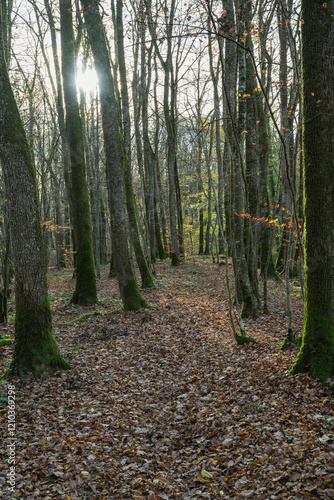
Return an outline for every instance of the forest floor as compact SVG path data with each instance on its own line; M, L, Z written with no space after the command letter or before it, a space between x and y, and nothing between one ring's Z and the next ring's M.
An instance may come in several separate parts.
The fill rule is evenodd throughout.
M234 340L229 320L224 266L215 265L207 258L195 259L177 268L171 268L168 263L157 264L157 289L142 291L145 298L159 309L123 312L115 279L108 279L108 266L104 267L98 285L99 303L92 307L80 307L69 305L74 283L71 270L58 271L49 269L49 286L54 322L54 334L63 356L76 369L54 373L46 380L12 378L1 385L0 498L50 499L190 499L275 499L334 498L334 392L305 375L290 376L289 371L298 352L297 346L280 351L287 328L284 284L271 281L269 285L269 314L245 320L246 334L254 336L255 344L239 346ZM7 403L8 383L16 386L16 494L8 494ZM296 332L300 334L302 325L302 304L299 288L291 287ZM0 376L5 372L11 357L12 346L0 347ZM12 303L9 324L0 330L3 336L12 336L14 307Z

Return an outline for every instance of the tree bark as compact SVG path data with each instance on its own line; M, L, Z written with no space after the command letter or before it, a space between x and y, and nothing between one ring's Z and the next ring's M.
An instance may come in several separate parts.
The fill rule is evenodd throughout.
M291 373L307 373L323 382L334 375L334 217L332 208L334 204L334 180L333 176L334 154L334 114L333 110L334 94L334 1L330 0L325 5L322 1L302 0L302 78L304 189L305 217L305 254L306 260L305 273L306 277L303 336L302 345Z
M71 0L60 0L61 37L63 82L66 113L66 125L70 157L70 189L73 220L73 228L76 247L75 265L76 288L70 302L81 305L89 305L97 302L96 276L94 263L92 231L90 213L90 209L86 179L83 129L80 117L75 78L74 39L72 16Z
M124 155L119 127L118 109L116 100L114 83L106 40L98 3L94 1L85 0L83 4L85 18L89 41L93 54L99 84L106 165L106 171L111 220L113 257L122 299L125 310L136 310L150 306L141 296L131 264L126 230L127 226L126 205L123 165Z
M174 72L173 64L172 41L173 24L175 15L176 1L172 0L169 9L166 7L165 14L166 22L168 17L166 32L167 46L166 59L163 58L157 44L152 22L149 22L150 33L153 39L156 51L163 69L164 75L164 82L163 105L167 136L167 163L169 190L169 211L170 233L170 248L171 262L172 266L179 266L181 262L181 258L184 254L183 243L183 226L177 163L176 159L177 143L177 131L175 111L176 109L177 84ZM146 0L146 6L147 10L151 15L151 3Z
M140 239L136 214L132 179L131 162L131 126L129 102L124 47L123 20L123 3L117 0L116 15L116 47L121 86L121 99L124 153L123 160L126 198L130 235L142 281L142 288L153 288L155 284L145 257ZM152 247L155 242L153 237ZM153 235L154 233L154 224L153 226Z
M56 83L56 98L57 118L61 140L61 155L64 179L68 203L69 203L69 214L72 224L72 212L70 190L70 185L69 164L70 160L66 133L65 116L63 102L63 92L61 80L61 73L57 48L56 28L54 18L49 0L44 0L44 4L46 9L50 31L52 52L54 64ZM68 230L66 234L68 241L70 234ZM70 247L70 244L69 241L66 245L69 251ZM36 11L36 17L37 19L39 14Z
M238 118L235 120L236 110L236 85L237 71L236 64L238 64L239 74L238 94L242 96L246 93L246 62L245 51L239 48L237 53L234 43L226 41L224 77L224 114L226 118L226 136L225 147L228 147L232 167L231 172L231 237L232 257L235 277L236 299L242 303L242 312L243 318L257 313L254 294L249 277L245 252L244 233L244 219L241 215L245 208L245 190L246 186L245 179L243 155L246 118L246 102L244 97L240 97L238 101ZM231 1L226 1L225 6L228 20L234 20L233 5Z
M12 361L7 374L21 374L30 372L40 377L46 377L51 370L72 368L61 356L52 334L52 315L47 290L47 274L46 256L43 241L38 203L38 197L34 166L32 160L30 149L10 83L4 56L2 25L3 3L0 7L0 159L4 173L12 238L15 272L15 298L16 304L15 327L15 343Z

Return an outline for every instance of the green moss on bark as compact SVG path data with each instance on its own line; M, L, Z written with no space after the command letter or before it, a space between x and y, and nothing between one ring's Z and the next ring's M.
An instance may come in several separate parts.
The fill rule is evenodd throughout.
M315 2L311 0L302 0L302 17L304 21L302 25L302 72L303 157L304 179L305 232L304 236L306 268L304 321L302 345L291 373L309 373L311 377L318 379L322 382L334 375L334 307L333 294L334 272L334 218L332 209L334 202L334 180L333 176L334 154L333 145L334 123L334 112L327 109L327 103L334 101L334 69L333 62L334 32L334 2L328 2L326 10L321 2Z
M23 308L17 307L15 322L15 337L13 358L9 368L4 376L15 375L22 375L30 372L40 378L46 378L50 372L56 371L62 369L71 369L72 367L62 358L55 340L52 334L52 318L49 300L48 297L40 306L28 308Z
M246 336L244 332L243 333L242 335L237 335L236 334L235 339L238 345L242 345L246 343L255 343L255 342L254 338L250 336Z
M309 373L312 378L317 379L324 382L334 374L334 324L332 315L324 315L320 307L317 313L311 307L311 311L305 311L303 336L301 349L296 359L295 363L290 372L291 374L304 373Z
M88 191L86 179L83 126L80 117L75 80L75 58L74 37L72 19L72 4L70 0L60 0L62 67L64 94L66 113L66 126L70 157L70 189L73 223L73 227L76 251L75 256L75 266L76 288L70 303L86 306L97 302L96 277L93 250L93 242Z
M296 337L292 329L288 327L288 331L285 337L281 347L281 348L279 349L284 350L288 348L290 344L298 345L301 346L302 342L302 337Z
M142 288L155 288L154 280L152 276L148 270L148 274L144 275L142 273L142 285L141 283ZM148 266L147 267L148 269Z
M95 1L91 2L83 0L85 22L89 28L87 31L90 44L93 53L96 71L99 77L99 84L104 142L107 183L110 207L113 254L116 271L123 303L126 310L137 310L148 305L146 301L142 298L132 269L127 241L127 219L125 211L126 203L123 166L124 162L120 130L118 126L119 121L118 108L115 96L115 90L108 50L103 30L101 30L102 19L99 13L99 4Z
M45 377L51 370L70 367L60 355L58 347L52 335L52 320L49 300L47 296L46 267L46 259L39 212L38 195L34 166L29 145L11 87L5 62L3 57L2 16L0 8L0 156L8 197L9 216L11 228L13 252L15 269L15 292L16 308L14 354L10 367L4 376L31 372L38 376Z
M140 293L138 286L135 280L127 283L123 289L122 294L123 304L125 311L135 311L139 310L143 308L152 308L152 306L144 299Z
M79 253L76 254L76 265L75 269L76 283L76 288L71 299L71 303L86 306L94 304L97 302L97 293L95 269L92 248L89 243L85 249L86 245L82 245Z

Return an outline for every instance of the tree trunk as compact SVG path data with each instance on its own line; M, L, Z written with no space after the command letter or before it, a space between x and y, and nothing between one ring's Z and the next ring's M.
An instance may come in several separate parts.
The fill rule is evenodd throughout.
M61 206L60 197L60 190L59 183L55 175L54 178L55 200L56 224L56 244L57 266L58 270L66 267L66 259L64 242L63 225Z
M256 314L256 308L255 299L248 273L247 263L245 254L244 233L244 218L240 215L244 212L245 206L245 195L244 191L246 186L244 176L243 153L244 136L246 113L246 102L244 96L246 89L246 62L245 53L241 48L237 54L233 44L227 41L226 50L226 58L224 72L224 101L226 117L226 138L231 158L232 169L231 174L231 224L232 256L235 276L236 298L239 302L242 302L242 315L245 317ZM238 94L242 94L238 102L238 120L235 119L236 100L235 102L236 88L236 55L238 55L239 79L239 83ZM234 19L232 2L226 2L227 18L231 20Z
M70 226L72 224L72 209L71 205L69 163L70 161L66 134L65 117L63 102L63 92L61 78L61 73L57 48L56 28L51 7L49 0L44 0L44 2L48 18L48 22L50 27L51 45L54 64L56 83L56 97L57 119L58 121L59 131L61 139L61 153L63 173L69 209ZM70 252L70 231L66 229L65 238L65 245ZM38 14L36 11L36 18L38 18Z
M126 203L123 168L123 152L119 124L118 110L110 61L101 17L99 13L99 7L96 1L85 0L83 4L85 9L84 13L89 40L93 55L99 84L106 165L106 171L111 220L113 257L121 295L125 310L136 310L150 306L141 296L131 264L127 236L127 230Z
M107 242L107 215L106 215L104 202L102 197L101 196L100 203L100 229L99 233L100 235L100 259L101 265L104 265L108 263Z
M47 267L38 204L38 195L34 168L27 139L15 100L11 87L4 57L2 22L2 4L0 9L0 159L4 173L12 238L15 270L15 298L16 304L15 327L15 342L13 358L7 374L21 374L29 372L41 377L47 376L50 371L70 368L69 364L62 358L52 334L52 315L47 290Z
M165 12L168 16L167 35L167 52L165 61L163 58L157 44L152 22L149 23L150 33L154 42L156 51L162 66L164 74L164 82L163 105L167 136L167 165L169 189L169 211L170 233L170 248L171 262L172 266L179 266L184 253L183 244L183 227L181 203L176 156L177 146L177 132L175 112L176 106L177 85L173 71L172 36L174 19L175 15L176 1L172 0L168 10L167 6ZM149 1L146 1L147 12L151 12L151 5Z
M246 94L250 96L246 98L246 126L245 143L246 181L247 189L246 212L253 218L259 217L259 193L260 195L259 176L260 167L259 158L259 136L258 132L259 112L259 108L262 99L254 89L258 87L251 58L249 56L246 60ZM245 220L245 230L246 252L249 275L253 291L258 300L258 279L257 275L258 261L258 251L259 229L257 223L254 223L252 219ZM253 51L253 43L250 26L252 21L251 4L248 4L246 8L246 28L249 33L246 38L246 47Z
M1 299L0 310L0 323L7 323L7 316L8 312L7 303L8 297L10 296L9 289L9 262L11 242L10 233L10 229L8 215L8 211L6 207L4 215L4 221L3 223L5 235L5 246L4 251L2 257L1 276L2 274L3 287L0 295Z
M136 214L132 179L131 162L131 125L126 71L124 47L123 18L123 3L117 0L116 17L116 46L121 86L121 96L124 152L123 160L127 209L129 224L130 235L134 250L142 281L142 288L154 288L154 281L149 269L147 261L144 254L140 239ZM150 243L155 247L154 234L154 223L153 225L153 242ZM153 206L152 211L154 217Z
M288 35L287 26L282 11L282 5L279 5L277 12L278 18L280 25L279 35L280 45L280 63L279 72L280 86L279 90L280 98L280 110L281 132L288 157L289 166L286 165L283 148L284 144L281 144L279 156L280 164L280 171L282 174L284 190L283 193L283 205L286 217L282 216L286 225L283 229L276 265L277 270L280 274L284 274L287 257L289 231L287 227L289 223L289 218L287 214L291 213L292 205L292 200L287 177L291 173L290 158L289 137L291 137L291 133L289 129L288 89L288 59L287 55Z
M307 373L323 382L334 375L334 217L332 208L334 204L334 180L333 176L334 154L334 115L333 111L334 93L334 1L323 2L310 0L302 0L302 82L303 104L303 149L304 171L305 233L306 278L303 338L302 345L291 373Z
M268 174L270 146L269 141L270 135L268 109L265 103L259 103L258 109L259 115L259 123L258 127L259 133L260 178L259 182L260 198L260 216L264 222L260 226L259 248L260 256L260 266L261 274L264 278L264 309L268 312L266 292L267 290L267 285L266 281L268 276L278 280L279 276L276 270L272 255L273 237L272 233L275 229L268 226L264 221L270 217L269 199L268 190ZM263 31L260 35L261 45L261 61L262 59L261 69L262 81L265 86L266 93L269 94L271 85L272 59L267 51L266 46L267 33ZM259 15L259 24L260 30L263 24L269 25L272 17L270 15L268 20L264 21L263 16L265 5L261 4Z
M76 288L70 302L81 305L89 305L97 302L96 278L93 251L93 244L89 202L85 168L84 141L82 125L80 117L75 80L74 37L72 21L72 0L60 0L61 39L62 57L62 68L66 115L66 125L70 156L70 178L71 184L70 188L72 205L73 227L76 246L75 267Z

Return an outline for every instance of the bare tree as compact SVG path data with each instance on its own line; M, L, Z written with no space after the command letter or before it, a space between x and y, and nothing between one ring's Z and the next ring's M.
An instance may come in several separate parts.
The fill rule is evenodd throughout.
M0 157L5 179L13 248L15 271L15 296L16 304L15 327L15 344L13 358L7 374L19 374L31 372L40 377L45 377L51 371L59 369L67 369L71 366L62 358L52 334L52 315L47 290L47 265L40 220L35 172L28 142L9 80L5 58L3 25L4 21L4 2L1 2L0 10Z

